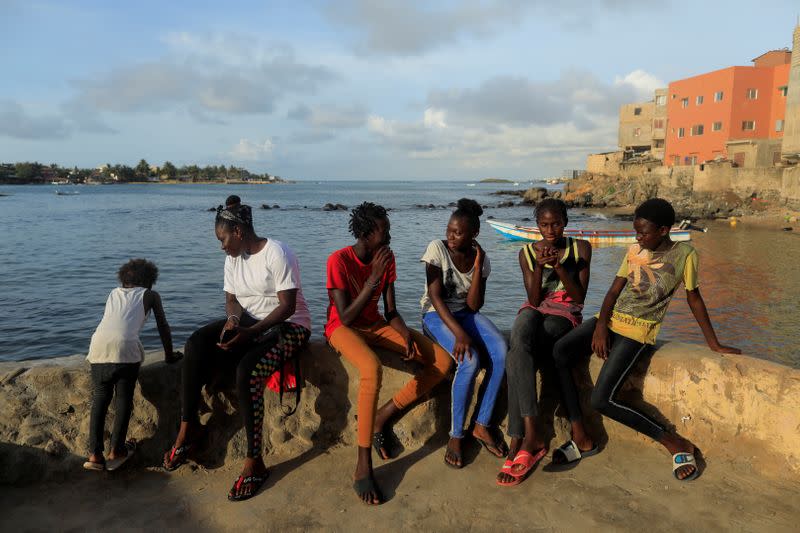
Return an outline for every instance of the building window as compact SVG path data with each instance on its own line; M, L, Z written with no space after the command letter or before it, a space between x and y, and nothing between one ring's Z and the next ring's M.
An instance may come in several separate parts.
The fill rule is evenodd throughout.
M653 128L656 129L663 129L664 127L664 120L662 119L654 119L653 122Z
M757 99L758 95L758 90L753 88L749 88L751 89L747 89L746 95L746 99L753 100Z
M677 98L677 94L672 94L672 99L676 99Z
M714 93L714 100L715 102L719 102L723 100L723 95L724 95L723 91L719 91Z
M691 130L691 135L694 136L702 136L704 132L704 125L700 124L698 125L694 125Z
M664 140L662 139L656 139L654 140L653 141L653 147L656 148L664 148Z
M773 165L776 165L781 162L781 152L773 152Z
M638 107L637 107L635 108L634 109L634 115L636 116L641 115L642 108Z
M703 104L704 98L702 95L698 95L696 98L696 105L700 105Z
M634 129L633 134L634 137L639 137L641 133L641 128L638 127Z
M686 156L684 159L684 164L687 165L696 165L697 163L697 156Z
M657 95L655 98L655 104L658 106L662 106L666 104L666 95Z
M745 153L743 152L736 152L738 153L734 153L733 157L734 165L739 167L743 167L745 162Z
M742 130L745 131L754 131L755 129L755 121L743 121L742 124Z
M722 122L720 121L716 122L715 121L712 125L712 131L721 131L722 129Z
M778 119L776 122L775 131L778 132L782 132L784 129L784 120L782 119Z
M673 165L678 166L680 165L680 156L678 155L673 155L672 158Z
M685 130L683 127L679 127L681 128L678 128L678 135L677 133L678 138L683 138L685 135Z
M687 97L688 98L684 98L681 100L681 104L682 108L687 108L689 104L689 98Z
M782 86L778 88L779 94L784 97L786 97L788 94L788 86Z

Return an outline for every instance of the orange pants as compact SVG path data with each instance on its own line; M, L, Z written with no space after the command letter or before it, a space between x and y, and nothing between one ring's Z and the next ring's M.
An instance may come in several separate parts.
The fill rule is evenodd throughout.
M358 446L363 447L371 447L374 422L382 376L382 364L371 346L387 349L405 355L406 347L400 334L384 320L370 327L364 328L337 327L329 339L329 344L346 359L358 369L360 376L357 411L358 415ZM445 378L453 360L444 349L417 331L411 330L412 337L418 348L419 354L415 360L423 364L423 370L411 379L391 400L400 409L405 408L423 395Z

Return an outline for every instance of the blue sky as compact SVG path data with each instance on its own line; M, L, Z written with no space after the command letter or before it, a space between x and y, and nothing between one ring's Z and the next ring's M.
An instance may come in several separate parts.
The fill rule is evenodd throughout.
M583 167L587 153L616 147L616 112L621 103L651 98L653 89L670 81L733 65L746 65L765 50L788 47L800 7L795 1L754 2L613 0L587 2L575 0L465 0L458 2L355 0L295 2L164 2L74 2L0 0L0 161L35 161L92 167L105 162L135 164L142 157L155 164L232 164L296 179L475 179L494 175L522 179L560 174L563 169Z

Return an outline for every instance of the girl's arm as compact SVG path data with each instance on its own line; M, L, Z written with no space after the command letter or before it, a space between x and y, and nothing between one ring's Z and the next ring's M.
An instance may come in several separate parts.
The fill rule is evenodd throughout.
M542 265L534 262L534 269L532 272L527 263L525 256L524 248L519 251L519 263L523 276L523 281L529 303L535 307L541 304L542 297L541 282L542 284L543 269Z
M701 330L710 349L719 353L727 353L740 354L741 350L731 347L721 345L718 340L710 320L705 303L698 287L693 290L686 290L688 304Z
M476 250L476 254L470 288L467 295L466 302L467 306L471 311L476 312L480 310L484 303L485 298L486 280L482 275L485 260L486 256L484 251L478 242L473 239L473 244Z
M240 319L244 311L243 307L241 305L236 298L235 294L225 292L225 306L226 314L230 323L231 320L235 321L235 325L238 325Z
M149 289L145 294L143 300L144 307L146 312L152 309L161 341L164 348L165 361L169 362L173 362L180 359L173 350L171 331L170 327L167 321L160 296L158 292Z
M589 281L590 268L590 264L592 252L591 245L586 241L578 241L579 267L579 283L574 280L558 261L552 266L562 283L569 297L578 303L584 303Z
M339 318L343 325L348 326L355 322L371 299L374 292L381 280L392 259L391 252L387 247L382 247L375 255L371 262L372 268L371 272L360 291L354 300L350 301L348 293L342 289L327 289L330 295L338 312Z
M429 297L439 317L455 336L455 344L453 350L453 355L459 363L465 355L470 355L471 339L455 318L452 313L443 300L441 295L443 280L442 269L437 266L426 263L426 275ZM474 285L470 287L471 292Z
M397 311L396 306L394 283L388 283L384 289L383 295L384 307L384 316L390 326L398 332L402 337L406 345L406 350L405 359L409 360L419 356L419 350L414 341L410 331L403 319Z
M609 333L608 326L611 314L618 298L620 294L627 282L627 278L616 276L603 301L595 329L593 334L592 343L593 352L602 359L607 359L609 351Z
M296 301L297 289L289 289L276 292L279 302L277 307L263 319L251 326L247 327L241 327L237 324L234 328L237 334L231 339L226 342L221 342L217 345L224 350L229 350L241 343L268 330L271 327L287 320L294 314L296 306Z

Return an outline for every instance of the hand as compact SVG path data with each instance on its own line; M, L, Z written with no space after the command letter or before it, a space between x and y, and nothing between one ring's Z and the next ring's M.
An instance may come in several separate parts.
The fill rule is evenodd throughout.
M465 355L471 359L472 355L471 350L471 338L465 333L456 334L454 349L453 347L453 356L459 364L463 360Z
M604 360L608 359L609 347L609 338L608 325L598 322L595 328L592 339L592 349L595 355Z
M375 254L370 264L372 268L370 275L367 279L367 283L374 285L378 283L382 279L385 272L391 263L392 257L391 249L387 246L382 246Z
M478 241L473 239L472 245L476 252L475 261L474 265L477 270L481 271L486 257L485 252L478 242Z
M235 315L230 315L227 320L220 334L219 343L222 343L226 333L232 330L235 330L239 323L239 317Z
M401 332L402 337L406 346L406 352L402 359L409 361L415 359L419 357L419 350L409 329L405 327L405 331Z
M226 342L217 343L218 347L226 351L230 351L238 346L247 342L254 336L256 332L252 328L236 326L235 328L236 334L234 337Z
M716 346L709 346L711 350L718 353L725 354L740 354L742 353L740 349L733 347L726 346L719 344L714 345Z
M542 267L546 265L553 267L558 263L559 255L560 255L558 250L549 246L545 246L537 250L536 260L538 265Z
M165 354L165 362L168 364L173 364L179 361L183 358L183 353L179 351L174 351L169 355Z

